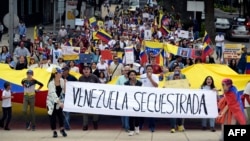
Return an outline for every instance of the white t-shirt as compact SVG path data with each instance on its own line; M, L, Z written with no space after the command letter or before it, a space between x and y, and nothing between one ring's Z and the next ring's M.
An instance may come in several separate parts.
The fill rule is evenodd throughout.
M140 78L140 79L143 84L142 86L147 87L155 87L153 85L148 78L146 73L145 73L141 75ZM152 77L153 81L155 81L158 85L159 83L159 77L157 75L153 74L152 73Z
M6 98L8 99L3 99L2 102L2 107L8 108L6 107L11 107L11 98ZM11 96L11 91L10 90L8 91L4 90L2 94L2 96L9 97Z
M107 69L108 71L108 64L106 63L103 64L99 63L97 65L97 69L100 71L104 71L105 76L109 75L108 74Z
M221 36L217 35L215 38L216 46L222 47L224 43L223 40L224 42L224 36L222 34Z
M243 93L244 94L250 95L250 83L248 83ZM245 100L245 107L250 107L250 106L247 100Z

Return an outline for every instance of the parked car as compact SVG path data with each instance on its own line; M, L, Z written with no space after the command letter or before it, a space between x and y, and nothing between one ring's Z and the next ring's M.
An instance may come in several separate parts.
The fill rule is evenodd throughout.
M244 25L232 25L230 29L228 30L226 34L226 38L230 40L231 39L244 39L249 42L250 36L250 32L248 31L246 26Z
M216 18L215 20L215 24L216 30L228 30L230 27L230 23L228 19L224 18Z
M138 8L140 8L139 0L129 0L129 6L128 10L133 11L134 11Z

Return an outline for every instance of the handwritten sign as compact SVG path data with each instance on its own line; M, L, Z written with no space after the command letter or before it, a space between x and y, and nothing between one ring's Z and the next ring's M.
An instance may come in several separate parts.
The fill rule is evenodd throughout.
M80 113L100 114L105 115L128 116L149 117L172 118L214 118L218 116L218 112L216 94L213 90L202 90L180 89L160 88L129 86L112 85L91 83L77 82L72 82L68 81L66 84L66 92L64 104L64 111Z
M224 54L224 58L229 59L233 59L231 58L238 59L241 57L241 51L244 46L245 45L239 44L225 44L225 48L223 54Z
M172 80L166 81L165 86L165 88L180 88L189 89L189 83L187 79L181 79L179 80Z

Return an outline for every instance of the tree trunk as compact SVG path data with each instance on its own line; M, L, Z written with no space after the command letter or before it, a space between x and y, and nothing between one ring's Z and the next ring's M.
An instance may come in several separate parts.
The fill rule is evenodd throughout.
M214 16L214 0L206 0L204 1L205 7L205 26L206 24L205 28L213 43L214 43L215 37L215 28L214 19L215 21Z
M80 13L82 5L83 0L78 0L77 7L77 9L79 12ZM76 16L76 18L80 18L81 14L80 14Z

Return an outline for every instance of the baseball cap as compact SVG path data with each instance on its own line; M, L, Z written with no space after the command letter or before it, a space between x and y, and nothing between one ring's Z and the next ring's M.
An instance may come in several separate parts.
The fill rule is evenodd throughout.
M226 78L222 80L222 83L225 83L227 85L232 85L233 84L232 79Z
M84 64L83 67L83 69L89 68L90 70L91 68L89 65L85 64Z
M29 70L28 69L27 74L33 75L33 73L34 75L33 70Z
M68 65L67 67L66 65L65 67L61 69L64 71L68 71L69 69Z

